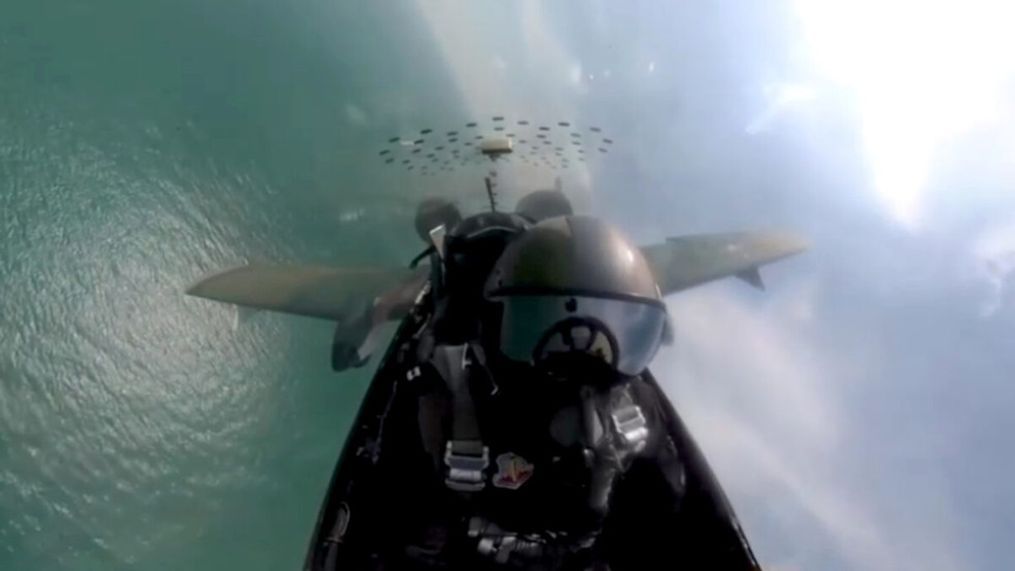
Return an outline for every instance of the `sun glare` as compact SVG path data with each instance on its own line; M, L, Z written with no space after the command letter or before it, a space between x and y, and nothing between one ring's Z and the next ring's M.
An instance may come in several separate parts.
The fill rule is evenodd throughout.
M796 4L808 54L820 73L852 93L861 116L861 128L873 187L892 216L911 230L919 227L922 216L922 200L937 150L944 141L974 126L995 117L1003 99L1003 84L1012 78L1015 59L1015 35L1009 31L1015 19L1015 4L1007 0L920 1L908 0L796 0Z

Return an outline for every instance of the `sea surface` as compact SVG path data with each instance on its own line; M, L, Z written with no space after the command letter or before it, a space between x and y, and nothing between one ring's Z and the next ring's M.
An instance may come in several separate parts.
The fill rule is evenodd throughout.
M729 281L673 298L677 343L659 355L657 371L715 467L763 563L775 569L1003 569L1015 566L1007 544L1015 525L1010 434L1015 433L1015 318L1009 284L1015 265L1015 84L1003 14L941 2L925 19L904 19L905 10L844 9L835 2L501 2L282 0L4 0L0 5L0 570L299 569L329 477L374 366L338 375L329 370L329 322L249 311L184 296L185 287L209 273L247 262L405 266L422 247L412 229L413 208L424 195L451 196L467 211L484 208L487 165L439 150L457 131L531 138L530 149L498 170L498 199L506 209L525 191L561 183L580 211L606 217L641 244L687 233L777 227L808 236L812 251L766 270L767 293ZM954 49L938 50L935 38L957 38ZM536 143L542 125L553 142ZM432 150L448 160L422 161Z

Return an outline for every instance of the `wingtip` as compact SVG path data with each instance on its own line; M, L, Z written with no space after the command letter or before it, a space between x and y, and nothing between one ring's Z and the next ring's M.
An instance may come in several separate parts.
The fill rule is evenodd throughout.
M195 297L207 298L205 291L210 283L211 283L219 277L233 270L228 270L225 272L221 272L204 275L204 276L195 281L185 288L184 293L187 295Z
M780 231L758 233L757 245L765 251L770 252L775 259L780 259L798 255L810 249L810 242L803 236L792 232Z
M189 296L198 297L206 299L215 299L207 295L208 288L214 283L224 277L237 272L242 271L251 267L250 265L240 265L223 271L211 273L205 275L185 288L184 293Z
M206 278L202 278L198 280L193 282L189 285L184 288L184 294L190 296L198 297L202 297L199 292L202 285L206 280Z
M799 254L809 250L811 247L811 242L805 237L798 234L791 233L786 235L785 240L786 238L788 249L792 251L792 254Z
M801 251L806 250L809 246L809 241L803 236L795 232L779 230L775 230L762 233L768 236L771 243L779 245L788 250L797 250Z

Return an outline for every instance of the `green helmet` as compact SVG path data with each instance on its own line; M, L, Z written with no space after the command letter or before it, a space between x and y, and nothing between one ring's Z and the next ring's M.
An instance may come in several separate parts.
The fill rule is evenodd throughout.
M653 275L639 249L631 245L618 231L601 220L584 216L563 216L540 221L508 245L491 272L485 290L488 298L503 305L499 342L501 351L509 359L535 364L561 354L580 353L600 357L622 374L633 375L640 373L652 359L668 331L668 315Z

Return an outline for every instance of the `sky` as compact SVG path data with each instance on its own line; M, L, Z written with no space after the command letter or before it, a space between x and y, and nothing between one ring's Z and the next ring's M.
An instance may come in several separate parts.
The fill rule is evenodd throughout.
M1015 41L1006 30L1015 10L1002 2L947 2L797 0L785 2L514 3L510 8L422 1L417 4L469 113L549 113L609 129L617 141L611 157L564 175L564 185L589 211L612 220L642 244L682 233L777 227L798 231L812 241L809 253L764 270L768 291L759 293L739 283L719 283L674 296L668 301L677 329L676 343L658 356L655 369L725 485L762 562L771 569L1001 569L1015 565L1004 539L1015 529L1015 490L1008 484L1015 463L1007 453L1012 428L1015 323L1010 284L1015 264ZM540 176L521 168L508 175L522 189Z

